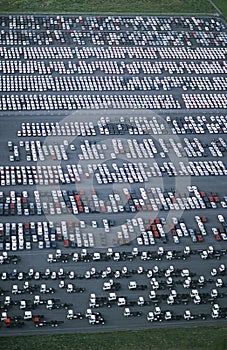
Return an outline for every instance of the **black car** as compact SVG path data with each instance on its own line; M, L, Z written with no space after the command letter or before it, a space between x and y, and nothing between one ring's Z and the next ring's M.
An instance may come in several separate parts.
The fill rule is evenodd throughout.
M51 248L56 249L57 246L56 241L52 241L51 244Z

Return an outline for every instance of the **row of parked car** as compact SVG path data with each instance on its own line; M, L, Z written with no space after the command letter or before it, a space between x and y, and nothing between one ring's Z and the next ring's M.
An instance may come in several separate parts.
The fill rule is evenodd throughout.
M100 28L111 31L123 29L132 30L147 29L160 31L169 30L173 30L189 28L190 30L207 31L213 31L211 30L219 31L225 29L225 24L219 18L213 17L202 17L196 16L192 17L176 16L172 17L172 16L167 17L161 16L138 16L134 17L130 16L73 16L58 15L50 16L20 15L16 15L4 16L1 16L1 26L11 29L32 29L36 30L49 29L69 29L77 28L83 30L95 30Z
M154 17L140 18L136 21L132 18L128 21L125 17L111 18L112 17L101 18L97 21L95 17L91 20L86 18L81 17L76 19L68 18L62 18L51 22L47 19L48 25L43 23L35 27L39 30L34 30L34 22L28 26L28 22L22 18L18 20L15 18L13 22L8 23L7 18L3 23L7 30L2 30L0 43L3 45L31 45L42 45L65 44L86 45L90 44L99 45L149 45L153 46L162 45L182 46L185 45L200 44L200 46L219 46L223 45L225 24L220 21L216 23L210 23L208 18L204 26L195 25L198 21L193 22L187 21L187 18L180 19L177 23L174 21L163 24L157 24L157 22L162 22L163 18ZM159 26L161 30L156 30Z
M188 29L196 31L214 31L218 32L221 30L225 29L225 23L220 18L214 17L201 17L195 16L191 17L179 16L133 16L92 16L58 15L45 16L29 15L13 15L7 16L1 15L1 26L10 29L19 29L24 30L28 29L37 30L47 30L56 29L69 30L75 28L82 30L103 30L107 31L120 30L124 29L129 31L134 30L153 30L157 31L176 30L180 29L183 30Z
M66 152L66 148L68 145L68 141L65 139L63 144L53 143L55 144L44 144L37 140L33 140L31 141L19 141L19 147L12 142L13 141L8 141L8 147L10 155L9 156L9 160L12 162L16 161L20 161L22 157L21 155L22 151L25 155L27 161L44 161L47 159L55 160L59 161L64 160L69 160Z
M25 166L0 167L1 177L1 185L17 184L33 184L60 183L80 182L82 173L86 179L89 176L94 173L98 184L112 182L147 182L151 176L161 176L165 172L168 176L187 175L197 176L210 175L226 175L225 164L221 161L191 161L187 163L182 161L179 162L180 169L177 170L173 162L164 162L160 165L154 160L151 167L146 163L124 163L120 166L113 162L111 168L104 163L100 164L87 165L87 173L80 164L66 165L67 173L63 173L61 166ZM152 139L145 139L140 144L135 140L128 140L125 146L121 140L112 139L113 151L110 156L115 160L118 154L125 154L128 159L141 159L154 158L156 154L160 154L162 158L166 158L171 147L179 158L187 156L191 158L195 156L202 157L207 154L207 148L213 157L222 157L226 149L226 144L223 139L213 140L211 144L202 146L198 139L191 140L183 139L187 146L183 148L171 138L167 141L159 139L163 151L159 153ZM26 152L27 161L43 161L46 159L58 160L69 159L64 145L41 145L39 141L39 146L35 147L33 142L32 149ZM100 145L91 145L87 140L81 147L81 153L77 154L80 160L105 159L105 152L107 148L106 144ZM9 156L10 161L19 161L21 157L18 147L13 145L14 153ZM70 148L74 150L75 145Z
M148 182L149 178L156 177L161 177L164 175L168 175L169 177L176 176L210 176L227 175L227 170L224 163L221 161L205 161L183 162L184 161L179 162L180 169L178 169L173 162L164 162L160 165L154 161L152 165L148 167L143 165L143 163L140 167L137 163L123 163L122 166L119 166L114 163L111 165L104 163L101 165L99 165L97 170L94 174L98 184L118 183L139 183Z
M0 166L0 182L1 186L19 185L30 186L39 184L40 185L47 185L71 183L75 183L75 179L76 180L80 181L80 177L78 172L80 172L81 167L76 165L73 168L75 176L74 181L70 179L69 174L64 172L63 168L59 165L42 165L44 166L39 165L35 166L35 165L31 166L27 165L25 166Z
M227 197L219 198L216 192L207 193L198 190L197 186L187 186L191 190L187 193L177 193L171 190L162 191L159 187L140 187L137 191L133 189L123 188L123 193L107 193L107 198L103 199L94 189L88 193L81 190L75 190L71 191L63 190L52 190L51 192L33 191L33 193L26 191L18 192L10 191L8 195L2 191L0 193L0 215L48 215L52 215L90 213L118 213L123 212L158 211L202 209L212 208L215 209L219 207L226 208L226 203Z
M180 62L171 60L165 61L153 61L139 60L133 61L127 60L121 61L113 60L103 61L99 60L85 61L86 60L76 62L68 61L41 61L34 60L25 62L18 59L16 62L15 60L9 61L0 61L0 72L8 75L17 73L20 74L37 74L50 75L54 73L60 75L70 75L95 74L100 73L118 75L128 74L133 75L137 74L138 75L142 74L147 75L153 74L160 75L166 72L170 74L177 74L180 76L183 74L200 74L204 75L217 74L224 75L226 72L226 61L216 62L211 62L207 60L199 61L180 61Z
M98 46L130 46L134 45L139 47L148 46L154 47L163 46L181 47L186 46L190 47L199 45L202 47L223 47L226 39L225 31L220 31L219 33L207 32L199 32L195 31L191 32L187 32L179 30L165 31L161 32L153 31L148 31L142 32L137 30L135 31L122 31L106 32L100 31L97 27L95 32L91 31L79 31L76 29L70 31L58 30L42 30L36 31L29 29L25 31L20 31L12 29L6 30L2 30L0 34L0 45L15 46L21 45L26 46L43 45L47 46L58 45L66 45L70 46L74 45L81 46L93 45Z
M198 190L197 186L188 186L188 194L182 193L178 193L174 191L163 191L158 187L140 187L139 190L130 189L126 187L123 188L123 193L113 193L108 194L108 199L104 200L98 196L95 190L85 194L84 190L75 190L71 191L63 190L52 190L51 193L47 192L34 191L32 195L25 191L20 192L10 191L8 196L2 191L0 194L0 202L2 208L7 204L7 208L15 209L17 205L28 211L22 213L28 216L30 207L35 207L40 210L32 214L63 214L72 213L76 214L84 212L86 213L93 212L121 212L128 209L127 204L135 208L130 208L131 211L171 210L200 209L212 208L216 209L219 204L224 208L226 207L226 196L223 197L223 201L215 192L207 193ZM53 206L53 212L49 211Z
M21 129L17 131L17 136L21 137L31 137L62 136L96 136L96 129L94 126L93 122L82 122L84 121L79 122L67 122L63 123L55 122L43 122L39 123L39 122L33 123L27 122L21 124ZM64 140L64 142L66 141L68 140ZM101 135L101 130L100 133Z
M40 249L47 248L57 248L57 242L63 241L65 248L72 247L93 247L98 244L97 235L108 235L111 231L111 236L116 242L117 246L128 245L136 238L138 246L143 246L154 245L157 243L167 243L170 239L177 245L184 237L189 237L193 243L204 241L204 237L211 231L216 241L227 241L227 224L223 215L219 214L218 219L220 223L218 228L213 226L210 231L205 224L207 220L205 216L195 216L195 223L193 228L185 223L183 219L172 217L171 222L167 223L165 217L143 219L140 217L131 219L127 219L125 224L115 227L115 222L110 219L103 219L100 224L94 219L88 224L83 220L74 222L63 220L59 222L45 221L18 223L0 223L0 250L13 250L13 251L26 249L30 250L33 244ZM169 255L169 261L174 257Z
M5 46L0 46L0 57L4 57L7 60L20 60L22 59L31 61L34 60L55 60L59 60L76 59L85 60L91 58L108 60L106 59L142 59L155 60L159 59L168 60L183 60L181 61L190 60L215 60L213 61L225 60L225 55L226 51L224 47L195 47L193 50L188 47L144 47L110 46L102 47L90 45L92 46L65 47L59 45L54 47L41 45L43 46L23 47L13 46L9 47Z
M166 243L170 239L169 230L172 236L172 239L175 244L179 244L182 237L190 237L193 243L200 242L200 243L204 241L204 236L206 236L209 231L204 224L208 221L205 216L199 216L195 215L195 220L198 226L190 229L183 219L172 218L172 223L169 224L169 227L164 224L165 220L156 218L155 220L150 220L150 224L146 225L146 229L142 227L140 236L137 237L137 245L153 245L160 239L161 243ZM222 215L218 215L218 219L222 225L218 228L214 227L211 228L212 235L213 234L216 241L227 241L227 236L226 223L224 218ZM173 259L171 255L169 255L169 259ZM204 258L208 257L205 253Z
M126 108L169 109L180 109L181 107L180 102L171 95L131 95L127 94L123 95L97 95L88 95L66 94L62 95L50 94L45 95L41 94L21 94L17 95L11 94L1 95L0 104L0 108L4 111L33 110L66 110L89 109L112 108Z
M129 77L123 76L77 76L64 76L54 77L49 75L45 76L39 75L22 75L16 76L3 75L0 79L0 88L2 92L21 92L26 91L30 92L39 91L45 92L50 90L62 92L63 91L71 92L78 91L137 91L170 91L174 89L180 89L184 91L190 90L201 91L213 91L211 90L221 91L225 90L226 80L224 77L215 77L209 78L208 76L194 77L184 77L167 76L154 78L148 77L137 77L133 76Z
M84 231L73 225L64 232L62 226L64 222L60 223L55 223L52 234L39 232L33 234L19 233L22 223L18 223L18 234L9 234L8 223L6 223L6 234L0 236L0 250L13 251L21 250L25 249L29 250L36 247L40 249L47 248L55 248L61 245L59 241L63 241L65 248L72 247L94 247L100 240L92 229ZM182 222L176 226L185 225L185 232L182 232L181 228L178 229L172 228L170 233L165 233L161 224L159 228L154 225L145 231L141 231L130 233L126 227L119 228L117 232L111 230L111 236L114 243L120 246L126 244L130 244L130 241L137 237L137 243L139 246L144 245L144 246L153 245L157 243L165 243L173 241L175 244L179 244L184 237L189 237L193 243L204 241L204 237L207 233L207 229L203 226L203 228L189 228ZM212 233L216 241L226 240L226 228L222 226L218 227L212 227ZM102 229L98 231L100 236L105 235L104 230ZM35 222L35 228L39 223L41 222ZM172 260L172 255L168 257ZM33 225L34 221L29 224ZM16 223L12 223L12 229L14 224Z
M199 116L195 117L191 116L186 116L182 118L178 118L173 120L172 121L170 117L167 118L168 123L171 125L171 129L173 133L182 134L190 133L195 134L203 134L207 133L212 134L226 133L226 116L221 115L217 115L209 117L205 116Z
M12 29L5 30L3 29L0 34L0 44L16 46L21 45L25 46L42 45L48 46L51 45L83 45L110 46L129 46L133 45L138 46L176 46L174 47L198 45L206 47L209 46L223 46L225 39L225 34L224 30L215 33L203 31L198 32L197 30L187 32L184 30L168 30L160 32L156 31L147 31L133 30L129 31L121 30L115 30L110 32L100 30L96 27L95 31L75 29L70 30L42 30L36 31L29 29L20 31Z
M97 184L120 183L143 183L148 182L151 177L161 177L164 175L171 177L176 176L213 176L226 175L227 171L223 161L213 161L195 161L186 162L180 161L179 164L180 168L178 170L173 162L164 162L160 164L153 160L151 167L145 162L139 164L135 163L123 163L121 167L113 163L110 165L105 163L92 166L88 163L86 172L86 165L84 166L74 164L66 166L66 172L63 167L59 165L17 166L0 166L0 186L21 185L41 185L66 184L74 183L83 181L91 176L95 178Z
M175 134L216 134L220 133L223 134L227 133L227 119L225 115L220 115L204 116L200 115L196 116L187 116L175 118L168 116L165 119L157 116L152 116L152 118L142 116L128 117L121 116L117 122L112 120L109 116L102 117L98 120L97 125L90 121L85 121L75 122L73 121L61 123L57 122L30 122L22 123L20 130L16 133L20 137L37 137L56 136L84 136L82 137L101 135L143 135L152 134L156 135ZM215 141L220 143L224 147L226 147L225 142L221 136ZM193 138L195 142L201 141L196 138Z
M197 138L184 138L182 143L179 143L179 140L175 140L171 136L166 139L160 137L157 141L150 138L143 138L142 140L130 139L125 140L112 138L112 144L113 150L108 144L108 148L105 143L99 144L94 144L87 140L80 145L81 151L78 155L80 160L87 159L104 159L107 157L115 159L118 155L125 154L126 158L130 159L145 158L154 158L157 156L163 158L167 157L170 151L174 151L178 158L187 157L191 158L194 157L205 157L209 156L218 157L223 157L224 153L226 150L226 142L221 138L213 139L210 143L203 143ZM103 152L107 150L109 153ZM135 134L135 129L132 133ZM110 129L106 133L107 135Z
M209 94L182 94L182 98L186 108L189 109L210 109L210 108L214 109L218 108L222 109L226 109L227 104L226 95L227 94L211 93Z

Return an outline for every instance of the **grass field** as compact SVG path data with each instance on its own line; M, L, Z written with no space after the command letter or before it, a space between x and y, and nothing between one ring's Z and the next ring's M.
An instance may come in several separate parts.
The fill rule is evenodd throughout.
M3 12L20 13L31 12L48 13L57 12L61 13L66 12L75 12L97 13L101 12L136 13L192 13L215 13L214 9L208 0L123 0L63 0L0 0L0 11ZM226 9L225 0L215 0L224 11Z
M158 329L139 331L120 332L84 334L60 335L50 335L22 337L0 337L0 345L1 349L18 350L68 350L124 350L172 350L227 350L227 328L206 327L202 328L196 327L195 328L163 329Z
M225 17L226 19L227 17L227 1L225 0L215 0L215 1L213 0L213 1L215 4L220 10Z

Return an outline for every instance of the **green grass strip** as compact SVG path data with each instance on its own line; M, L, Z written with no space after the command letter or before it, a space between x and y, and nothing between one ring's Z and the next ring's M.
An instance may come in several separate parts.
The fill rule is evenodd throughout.
M63 0L0 0L0 12L21 13L64 13L68 12L75 13L81 12L88 13L98 13L103 12L110 13L213 13L214 9L208 0L123 0Z
M137 331L110 332L81 334L53 335L10 337L4 337L0 338L0 345L1 349L20 350L69 350L140 350L214 350L226 350L227 338L227 327L189 327L187 328L165 329L156 329Z

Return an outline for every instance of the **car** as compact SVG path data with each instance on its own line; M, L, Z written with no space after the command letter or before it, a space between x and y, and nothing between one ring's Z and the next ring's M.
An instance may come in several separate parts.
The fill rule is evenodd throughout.
M18 249L17 242L12 242L11 247L12 251L16 251Z
M215 234L214 237L216 241L221 241L222 240L220 234Z
M206 223L207 222L207 218L203 215L201 216L200 217L200 218L202 222L202 223Z
M212 227L211 229L214 235L219 234L218 229L216 227Z
M200 234L196 234L197 241L201 243L202 241L203 243L203 239L204 240L202 235Z
M31 242L26 242L25 245L26 250L31 250Z
M38 247L39 249L43 249L44 247L44 242L43 241L39 241L38 243Z
M223 215L219 214L218 217L218 219L220 223L224 223L225 221L225 217L224 219Z
M110 231L109 224L107 219L103 219L102 222L103 220L104 231L107 233L111 232Z
M175 244L179 244L180 242L179 237L175 235L174 237L173 235L173 240Z
M222 239L222 240L226 241L227 240L227 236L226 233L221 233L220 235Z
M91 222L92 229L93 227L94 229L98 227L97 221L93 220Z
M211 201L210 203L212 208L215 209L217 208L217 204L215 202Z
M227 208L227 203L225 201L221 201L220 203L222 207L223 208Z
M11 250L11 245L8 241L6 244L5 242L5 250L7 251Z
M143 241L142 237L137 237L137 244L139 245L143 245Z
M86 226L85 221L83 220L80 221L80 226L81 228L85 228Z

